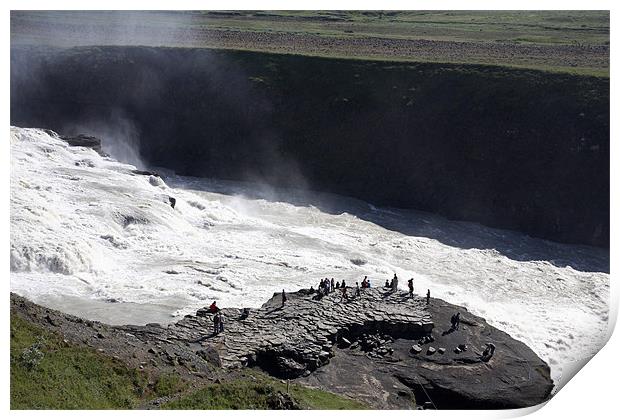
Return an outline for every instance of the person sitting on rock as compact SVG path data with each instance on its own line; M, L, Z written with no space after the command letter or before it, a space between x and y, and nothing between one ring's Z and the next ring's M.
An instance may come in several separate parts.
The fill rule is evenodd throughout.
M282 294L282 298L281 307L284 307L286 300L287 302L287 297L285 293L285 291L283 288Z
M482 354L481 359L482 360L486 362L487 362L491 359L494 354L496 348L494 344L490 343L486 343L486 345L485 349Z
M413 278L412 278L408 280L409 296L411 298L413 298L414 287L413 284Z
M336 282L335 288L338 289L340 288L340 282Z
M387 288L391 288L391 284L388 279L386 279L385 284L385 286L383 287Z
M365 276L361 284L363 289L368 287L367 276Z
M341 285L342 288L346 288L345 278L344 280L343 278Z
M216 304L216 301L212 301L214 302L210 305L208 312L211 313L215 314L216 313L220 310L219 309Z
M360 287L357 281L356 284L355 297L359 297L361 296L361 292Z
M343 287L342 289L341 302L347 300L348 300L347 290L346 287Z

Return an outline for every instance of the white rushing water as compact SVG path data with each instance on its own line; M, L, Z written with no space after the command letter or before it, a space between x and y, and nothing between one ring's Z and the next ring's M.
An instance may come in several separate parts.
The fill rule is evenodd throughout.
M74 314L113 323L167 322L217 300L219 306L259 306L277 291L314 286L325 276L353 284L367 274L376 287L397 272L403 288L412 276L417 293L425 294L428 287L433 296L464 306L525 343L550 364L556 382L569 362L589 357L601 347L607 331L609 304L609 252L601 249L552 243L514 232L488 228L472 223L455 222L423 212L376 208L361 201L335 195L269 189L255 185L176 176L157 177L132 174L133 167L99 155L91 149L70 146L40 130L11 127L11 290L35 301ZM177 200L174 210L169 204L170 195Z

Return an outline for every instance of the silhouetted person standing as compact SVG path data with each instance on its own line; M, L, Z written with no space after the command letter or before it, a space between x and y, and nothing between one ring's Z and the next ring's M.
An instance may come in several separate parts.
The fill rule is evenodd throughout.
M414 287L413 284L413 278L412 278L408 280L409 296L411 298L413 298Z
M219 323L218 332L220 333L224 332L224 323L225 319L223 314L220 312L218 312L219 318Z
M285 293L285 291L283 288L282 294L282 298L281 307L284 307L286 300L287 302L287 297Z
M216 312L213 318L214 325L213 326L213 334L216 335L219 333L220 329L219 325L221 316L219 312Z
M430 303L430 298L431 294L430 293L430 289L427 289L426 300L426 304L429 305Z

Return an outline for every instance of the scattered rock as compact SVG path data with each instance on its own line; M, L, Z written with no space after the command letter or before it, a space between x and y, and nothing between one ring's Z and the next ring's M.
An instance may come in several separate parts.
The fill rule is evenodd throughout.
M411 352L415 354L417 354L421 352L422 351L422 347L421 346L416 344L411 347Z
M45 317L45 320L50 324L54 326L58 326L58 324L51 318L49 314L48 313Z
M300 409L299 404L288 394L278 391L271 394L267 397L267 404L269 409L276 410L285 410Z
M433 347L429 347L427 350L427 355L433 355L436 351L437 350Z

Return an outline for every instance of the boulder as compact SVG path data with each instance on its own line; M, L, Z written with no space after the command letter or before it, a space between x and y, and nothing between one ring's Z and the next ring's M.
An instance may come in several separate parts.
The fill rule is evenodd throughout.
M412 346L410 351L415 354L422 352L422 348L421 346L416 344Z
M216 349L210 346L202 348L195 353L204 360L211 364L215 366L220 366L222 365L219 354Z
M306 366L290 358L282 356L276 357L276 368L278 373L280 377L289 378L293 378L298 377L303 375L306 370Z

